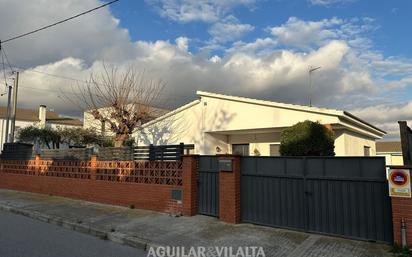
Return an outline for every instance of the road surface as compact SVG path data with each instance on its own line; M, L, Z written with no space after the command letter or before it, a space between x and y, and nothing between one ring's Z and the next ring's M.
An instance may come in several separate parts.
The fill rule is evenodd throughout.
M35 220L22 216L6 212L0 211L0 257L95 257L140 257L147 256L147 253L141 250L103 240L65 228Z

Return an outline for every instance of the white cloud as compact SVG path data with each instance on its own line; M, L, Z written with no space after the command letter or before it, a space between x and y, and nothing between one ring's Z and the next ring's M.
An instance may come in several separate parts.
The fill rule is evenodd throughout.
M393 138L399 136L399 126L397 121L404 120L409 122L407 123L412 123L412 101L408 102L394 105L389 103L376 105L377 106L370 106L365 108L359 109L354 109L352 112L362 118L366 119L371 122L375 124L379 124L379 127L383 129L388 133L387 138Z
M146 0L146 2L155 7L161 16L165 17L174 21L182 22L183 23L196 21L209 22L215 22L224 16L233 9L238 6L253 6L256 0Z
M201 55L189 53L185 40L181 38L176 40L176 45L166 41L147 42L143 41L136 42L130 55L137 57L129 62L120 62L116 64L121 68L131 64L140 70L145 70L148 75L166 81L168 86L162 97L162 103L168 103L175 106L194 98L194 92L198 89L269 99L288 102L306 103L308 93L307 80L307 67L312 63L322 63L324 72L313 78L316 82L314 88L319 91L314 102L320 104L325 103L325 99L333 100L333 94L343 94L347 95L366 90L362 83L350 83L358 80L361 76L355 72L348 73L341 67L350 48L342 41L333 41L317 50L307 54L285 50L277 51L265 56L260 56L253 52L237 52L229 53L222 58L215 56L210 59L205 58ZM54 90L58 88L69 91L74 82L58 79L39 73L27 72L22 73L21 85L33 85L43 91L35 92L26 89L21 91L21 99L25 99L24 105L36 105L44 103L56 109L72 113L76 111L74 107L59 101L57 97L60 93ZM57 62L34 68L43 72L61 74L73 77L84 78L93 71L101 71L101 60L97 59L89 66L79 59L67 58ZM341 86L346 83L351 86Z
M221 58L219 56L215 55L213 56L212 56L209 60L214 63L220 63L221 62Z
M307 22L299 19L295 17L290 17L286 23L280 26L277 26L270 29L272 35L276 37L280 44L299 47L305 48L303 47L318 46L324 44L325 40L334 39L338 37L337 33L329 29L330 28L342 24L343 21L336 18L329 19L325 19L320 21L311 21Z
M247 33L252 31L255 28L249 24L244 24L240 23L238 19L233 16L229 16L224 19L214 24L210 27L208 31L212 38L212 42L217 43L224 43L228 42L233 41L240 38Z
M82 59L89 63L97 58L101 58L117 60L125 60L130 56L121 54L132 48L132 44L129 38L129 34L127 30L119 27L119 21L112 16L107 8L96 11L93 13L23 38L12 41L3 45L13 64L24 66L30 66L57 61L69 56ZM20 1L8 0L2 0L0 4L0 24L8 24L0 29L0 38L4 40L13 36L24 33L29 31L73 15L80 12L97 6L101 4L99 0L69 1L55 1L47 0L39 2L37 1L25 1L24 5Z
M306 49L315 48L323 45L331 40L335 40L338 39L347 41L349 45L358 48L366 49L372 46L371 40L362 35L375 30L379 28L378 27L373 19L366 17L361 19L355 18L347 20L345 19L339 19L335 17L330 19L324 19L317 21L308 21L302 20L296 17L290 17L285 24L273 27L268 29L275 38L279 44Z
M178 50L179 48L182 51L188 51L188 45L189 39L186 37L180 37L175 40Z
M267 53L273 52L274 47L278 44L277 43L273 38L267 37L265 38L257 38L254 42L250 42L246 43L242 41L238 41L234 43L233 43L232 47L226 50L228 53L241 52L255 53L259 55L263 55Z
M343 4L355 2L358 0L308 0L312 5L327 6L329 6L339 4Z

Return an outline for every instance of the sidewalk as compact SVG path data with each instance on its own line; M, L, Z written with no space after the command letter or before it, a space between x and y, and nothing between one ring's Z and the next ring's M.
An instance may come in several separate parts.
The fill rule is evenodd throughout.
M0 189L0 210L13 212L96 236L142 249L147 249L152 246L207 246L262 246L267 256L290 256L296 257L303 256L370 257L374 256L378 257L393 256L387 251L391 248L386 245L331 237L297 232L248 224L231 225L221 222L214 218L200 215L192 217L172 217L163 213L99 204L59 197Z

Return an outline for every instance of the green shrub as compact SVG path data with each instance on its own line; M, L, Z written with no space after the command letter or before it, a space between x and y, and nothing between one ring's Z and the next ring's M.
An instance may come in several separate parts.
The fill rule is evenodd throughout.
M282 156L334 156L334 133L323 125L318 122L313 122L308 120L306 121L297 123L291 127L284 130L281 134L281 143L279 151Z

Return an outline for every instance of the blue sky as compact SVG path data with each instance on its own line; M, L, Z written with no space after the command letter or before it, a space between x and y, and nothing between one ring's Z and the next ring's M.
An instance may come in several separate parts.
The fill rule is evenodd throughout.
M243 23L251 24L255 27L253 31L244 35L241 39L245 41L252 41L258 37L262 37L268 34L267 28L285 23L292 16L307 21L329 19L334 17L348 19L364 17L372 18L377 28L367 35L373 40L376 49L383 51L386 55L412 58L412 35L404 29L412 25L411 13L412 7L412 1L398 0L388 1L384 0L378 1L370 0L344 1L328 4L313 4L309 1L303 0L281 0L267 1L261 0L251 5L234 7L231 13ZM122 0L121 2L113 5L111 9L115 17L120 18L120 25L128 29L132 40L147 40L151 41L162 40L173 40L178 37L183 36L196 40L193 48L202 46L210 37L207 31L211 24L200 21L182 22L176 21L160 16L155 4L145 1ZM231 45L227 42L226 46Z
M412 36L409 32L411 25L412 1L403 0L271 0L121 0L109 7L58 26L3 45L14 65L25 68L21 73L20 106L33 108L42 103L64 114L81 115L77 107L61 100L73 85L73 81L45 73L84 80L93 73L101 72L103 61L122 69L131 65L146 72L148 76L165 81L167 85L159 101L163 105L173 109L196 98L196 90L201 90L304 105L309 103L308 71L310 67L321 66L313 75L312 101L315 106L347 110L387 131L390 139L398 134L397 120L412 121ZM30 1L0 0L0 24L5 24L0 31L1 40L54 22L102 4L103 0ZM0 104L6 104L3 96Z

